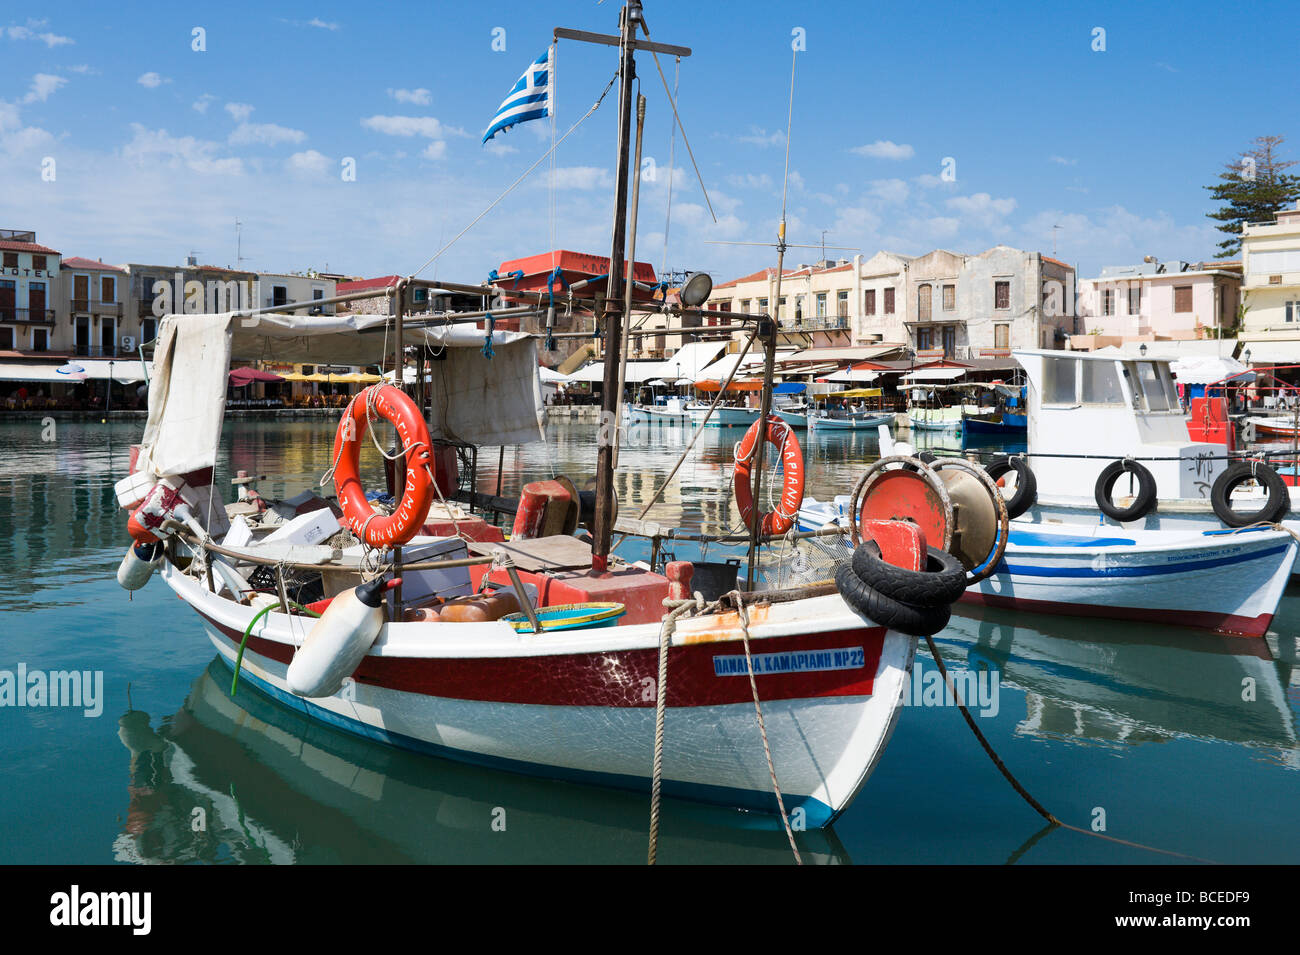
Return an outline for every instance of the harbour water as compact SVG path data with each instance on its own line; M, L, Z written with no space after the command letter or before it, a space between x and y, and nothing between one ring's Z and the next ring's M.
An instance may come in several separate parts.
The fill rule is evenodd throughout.
M142 422L61 423L49 442L35 420L0 423L0 670L102 672L102 696L91 706L0 706L5 747L0 862L90 863L129 862L643 862L649 801L643 795L532 779L400 752L316 724L242 686L232 700L229 676L191 613L157 580L129 600L113 579L127 539L112 493ZM1300 829L1288 820L1300 790L1299 591L1287 594L1266 641L1219 638L1177 628L960 607L936 644L953 673L974 670L985 693L974 713L988 739L1029 792L1065 822L1220 863L1285 863L1300 857ZM831 829L797 834L807 861L850 863L1162 863L1180 859L1063 830L1044 833L1040 818L1005 784L955 710L934 692L936 667L922 643L910 699L884 757L854 803ZM334 427L325 421L239 421L227 423L216 480L223 490L239 467L267 478L259 485L266 496L294 495L327 466ZM658 856L665 862L790 862L789 848L770 818L667 801ZM717 531L738 521L728 484L738 428L706 431L650 520ZM581 481L595 461L595 425L553 423L546 443L505 450L501 494L556 472ZM653 493L690 435L686 429L658 425L634 431L622 453L615 487L625 514ZM803 438L810 494L822 499L847 491L879 450L873 434L840 433ZM479 490L496 493L498 451L485 447L480 457ZM642 543L628 540L618 550L627 558L647 556ZM378 457L367 464L378 482Z

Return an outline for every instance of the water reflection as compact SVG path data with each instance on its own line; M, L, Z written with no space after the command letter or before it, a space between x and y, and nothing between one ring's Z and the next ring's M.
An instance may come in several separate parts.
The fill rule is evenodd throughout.
M1105 745L1161 743L1185 737L1245 745L1290 768L1300 768L1296 715L1291 706L1291 688L1296 672L1294 654L1274 653L1264 641L1217 636L1171 627L1115 627L1078 617L1028 618L1004 610L963 607L936 641L943 657L975 670L997 670L1002 686L1025 691L1026 712L1015 728L1018 736ZM1038 630L1050 620L1050 634Z
M236 700L229 697L230 670L215 658L193 685L182 709L154 730L147 714L132 709L121 717L119 736L130 755L129 807L125 824L113 847L116 859L131 862L351 863L368 862L401 863L642 863L647 845L648 799L643 796L533 779L407 753L331 730L243 686ZM668 801L662 811L659 859L669 862L791 863L792 856L782 832L748 826L752 815ZM798 834L804 861L825 864L851 861L831 830Z

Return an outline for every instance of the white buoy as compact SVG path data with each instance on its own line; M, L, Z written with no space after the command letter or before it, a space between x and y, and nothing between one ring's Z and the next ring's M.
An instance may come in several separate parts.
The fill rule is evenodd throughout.
M147 584L160 561L163 553L162 543L135 543L135 544L127 550L117 572L117 580L125 590L134 591L142 588Z
M375 580L335 596L326 611L315 623L289 665L286 678L289 688L295 695L311 698L330 696L338 692L344 680L354 672L373 644L384 624L383 594L399 583L400 579L387 581Z

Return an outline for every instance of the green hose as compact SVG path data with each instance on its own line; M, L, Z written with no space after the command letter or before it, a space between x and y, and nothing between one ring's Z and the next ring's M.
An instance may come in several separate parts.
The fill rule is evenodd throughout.
M244 651L252 629L260 618L278 607L274 603L261 609L250 621L246 627L237 652L232 681L231 696L235 696L237 689L239 674L241 668ZM322 615L290 600L290 605L307 615L318 618Z

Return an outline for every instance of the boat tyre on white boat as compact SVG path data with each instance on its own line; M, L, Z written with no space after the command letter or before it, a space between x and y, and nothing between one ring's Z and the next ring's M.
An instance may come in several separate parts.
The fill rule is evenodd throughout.
M1232 463L1215 481L1211 490L1211 502L1216 516L1227 526L1237 528L1259 523L1277 523L1290 511L1290 498L1288 488L1276 471L1271 467L1258 461ZM1232 504L1232 494L1240 485L1255 481L1267 494L1264 505L1255 511L1243 512L1235 510Z
M1007 502L1008 519L1015 519L1031 508L1037 500L1037 481L1035 475L1022 456L1001 456L994 459L984 469L995 482L1003 478L1013 470L1016 475L1016 490Z
M1095 485L1094 492L1097 505L1103 514L1119 522L1125 522L1139 520L1155 510L1157 503L1157 488L1154 476L1145 466L1131 459L1116 460L1102 470ZM1137 491L1129 507L1120 507L1114 503L1112 494L1117 481L1125 473L1131 474L1137 483Z

